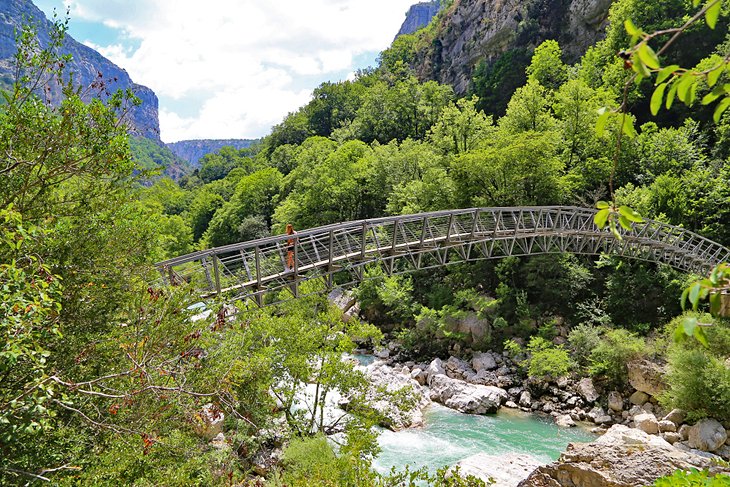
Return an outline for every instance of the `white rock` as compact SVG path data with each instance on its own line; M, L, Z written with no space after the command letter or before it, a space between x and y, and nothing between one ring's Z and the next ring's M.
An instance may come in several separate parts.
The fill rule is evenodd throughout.
M483 414L496 412L502 404L507 401L509 396L505 390L497 387L470 384L460 380L450 378L442 374L431 377L431 399L458 411L471 414Z
M645 403L649 400L649 395L642 391L636 391L629 397L629 401L633 404L639 406L643 405Z
M385 359L389 358L390 354L390 351L386 348L381 348L374 350L373 355L376 357L380 359Z
M430 385L432 380L434 376L441 374L445 374L445 370L441 359L437 358L431 362L426 370L427 378L426 382Z
M671 444L674 444L680 441L681 441L681 437L679 433L673 432L666 432L661 434L661 437L666 441Z
M677 430L677 425L673 422L668 420L662 419L664 420L659 421L658 425L659 427L659 431L663 433L668 432L676 432Z
M659 433L659 424L656 417L652 414L648 413L645 413L634 416L633 420L636 428L648 434L653 435Z
M471 475L484 481L492 487L515 487L538 467L544 463L528 455L512 453L497 455L491 455L480 453L459 461L456 465L459 467L459 476L464 477ZM447 479L453 475L453 469L449 469L446 475Z
M564 427L574 427L577 425L576 424L571 417L572 416L565 414L567 415L560 415L555 418L555 422L557 426Z
M686 412L684 410L675 408L666 415L663 419L664 420L670 421L674 423L678 428L684 421L686 416Z
M611 391L608 395L608 406L610 410L617 411L622 411L623 407L623 399L621 395L618 391Z
M631 386L637 390L642 391L650 395L655 397L665 390L666 386L664 382L665 370L662 366L647 360L637 360L627 363L628 377Z
M521 406L526 407L530 407L532 403L532 400L531 395L529 391L525 390L520 394L519 401L518 401Z
M480 353L474 356L471 363L473 368L476 372L480 372L481 370L485 370L489 371L499 368L494 357L491 353L487 352L485 353Z
M727 433L724 427L715 419L703 419L690 428L688 440L690 447L703 451L710 452L717 450L724 445L727 439Z
M576 391L589 403L595 402L599 397L592 380L589 378L584 378L579 381L576 387Z

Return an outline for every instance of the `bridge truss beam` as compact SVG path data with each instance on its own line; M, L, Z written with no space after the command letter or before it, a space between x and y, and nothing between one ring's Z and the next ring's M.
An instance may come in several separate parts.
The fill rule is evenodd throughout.
M329 288L337 277L339 282L355 283L363 279L366 266L378 262L389 274L428 269L456 263L516 256L559 253L596 255L607 254L669 265L681 271L705 273L718 263L730 260L730 250L685 229L650 220L634 225L631 231L622 230L622 240L617 239L607 229L599 230L592 221L596 210L574 207L555 206L551 207L480 208L432 212L334 224L298 232L295 236L282 235L200 251L155 264L166 284L193 283L204 297L218 296L228 301L253 300L260 305L271 301L264 296L287 289L297 297L303 282L321 278ZM293 253L293 268L287 268L288 253Z

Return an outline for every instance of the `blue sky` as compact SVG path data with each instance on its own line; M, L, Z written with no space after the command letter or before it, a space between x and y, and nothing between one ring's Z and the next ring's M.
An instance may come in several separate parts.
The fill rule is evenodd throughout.
M313 89L322 82L346 79L358 69L373 65L379 52L390 44L413 0L278 0L273 3L254 0L54 0L33 0L50 17L55 9L62 14L70 7L70 33L75 39L92 47L128 71L133 80L154 89L160 100L161 137L165 142L201 138L256 138L264 135L287 114L308 101Z

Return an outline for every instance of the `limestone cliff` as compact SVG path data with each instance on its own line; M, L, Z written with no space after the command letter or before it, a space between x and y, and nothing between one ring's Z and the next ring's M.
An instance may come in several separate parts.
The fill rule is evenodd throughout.
M435 1L421 2L411 6L406 14L406 18L403 23L396 37L405 34L411 34L424 27L429 23L439 10L440 6L439 0L433 0Z
M140 105L131 107L126 117L130 130L133 134L159 141L158 98L151 89L133 82L127 72L94 50L78 42L67 34L62 50L63 54L71 54L73 59L68 66L69 72L73 72L75 81L81 86L85 87L102 77L106 84L107 91L113 92L119 89L131 88L141 101ZM12 84L14 75L13 58L16 51L15 32L30 19L37 25L39 39L42 45L48 45L51 24L42 12L29 0L0 0L0 87L7 87ZM53 103L59 102L61 94L53 91L51 99Z
M435 36L416 55L415 69L421 79L432 79L452 85L460 95L468 90L475 66L482 60L493 63L508 51L523 48L532 49L545 39L555 39L560 43L567 61L571 62L577 60L589 46L600 40L604 33L611 0L456 0L440 14Z

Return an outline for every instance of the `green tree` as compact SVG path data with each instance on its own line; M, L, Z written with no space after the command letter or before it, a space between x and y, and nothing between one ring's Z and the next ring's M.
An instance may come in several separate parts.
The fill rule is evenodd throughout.
M555 128L556 122L550 111L550 101L546 89L536 80L530 79L525 86L517 89L514 93L507 106L506 115L499 120L499 126L510 133L516 134L529 131L538 132L546 132Z
M556 90L568 80L568 67L562 62L562 51L557 41L551 40L545 40L535 50L531 62L526 71L529 80L535 80L541 85L551 90Z
M480 142L492 135L494 130L491 118L476 110L477 97L462 98L444 108L439 118L430 131L429 138L431 142L445 153L457 154L467 152L477 147Z
M209 246L219 246L237 242L240 238L239 229L245 217L261 217L270 227L275 205L275 199L281 188L283 181L283 175L273 168L260 170L242 178L237 185L231 200L216 211L205 233L204 239Z

